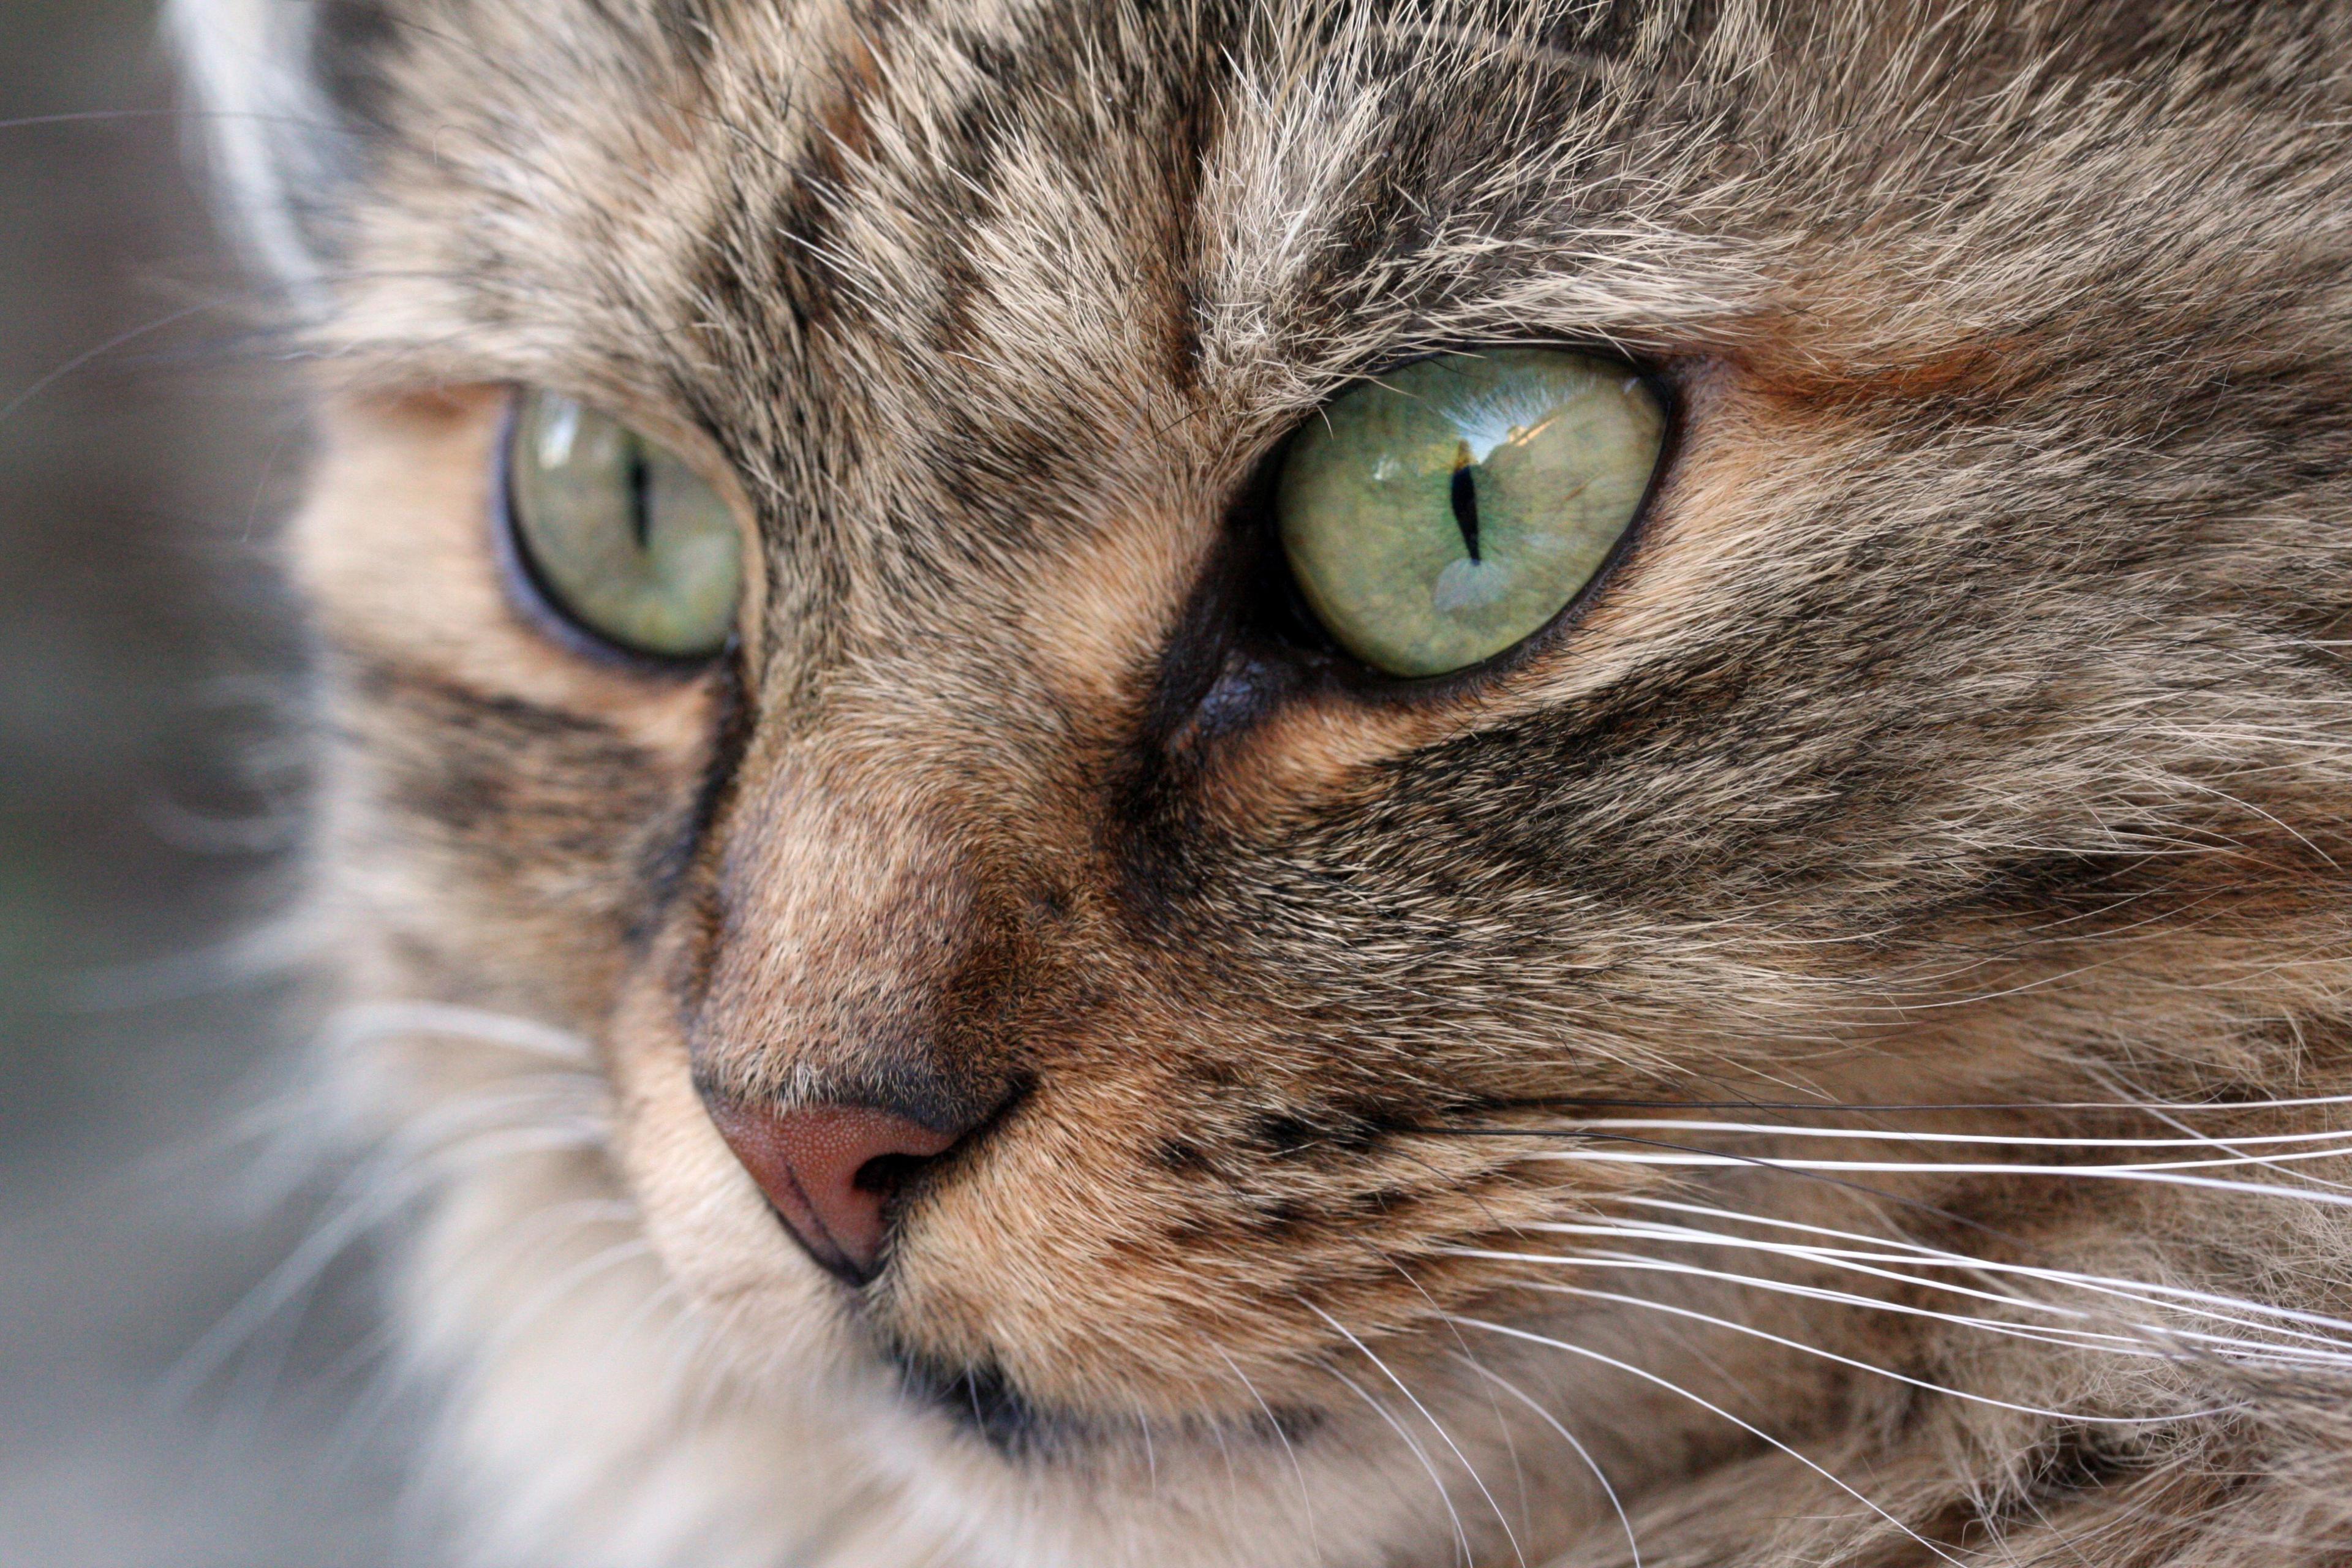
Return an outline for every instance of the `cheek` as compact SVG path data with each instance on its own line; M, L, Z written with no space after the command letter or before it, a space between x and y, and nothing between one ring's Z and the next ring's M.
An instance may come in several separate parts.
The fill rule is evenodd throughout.
M463 993L585 1027L603 1013L633 939L665 893L710 752L719 704L712 682L656 679L599 665L548 640L509 601L494 527L490 456L505 411L502 393L476 390L337 406L329 412L320 467L291 543L326 641L324 700L332 720L322 782L329 897L394 963L377 989Z

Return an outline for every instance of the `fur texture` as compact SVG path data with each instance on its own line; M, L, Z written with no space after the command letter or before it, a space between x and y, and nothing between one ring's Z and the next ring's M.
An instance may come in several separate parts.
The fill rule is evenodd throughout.
M445 1391L441 1470L482 1564L1743 1564L2083 1563L2210 1568L2352 1561L2351 1107L2352 679L2342 657L2352 492L2352 17L2338 5L1860 0L853 5L806 0L180 0L248 233L292 281L319 374L324 450L292 545L320 628L326 743L312 914L341 932L352 1002L325 1090L409 1227L396 1308L410 1361ZM1350 380L1422 353L1496 342L1601 344L1655 368L1678 400L1671 458L1631 551L1586 605L1491 668L1405 687L1278 636L1255 477L1286 435ZM740 652L693 679L602 660L548 634L501 576L491 493L506 387L584 396L676 446L757 520L759 583ZM788 1103L922 1074L1002 1114L906 1194L884 1277L852 1292L797 1252L704 1116L696 1086Z

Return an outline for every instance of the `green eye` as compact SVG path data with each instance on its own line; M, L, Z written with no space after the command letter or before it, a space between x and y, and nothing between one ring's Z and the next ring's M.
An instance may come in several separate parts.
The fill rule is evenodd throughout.
M1649 383L1622 364L1563 350L1507 349L1418 362L1339 396L1294 438L1279 476L1275 504L1280 535L1297 586L1324 627L1348 652L1392 675L1424 678L1465 668L1509 647L1549 623L1599 571L1639 510L1661 452L1666 413Z
M741 530L728 504L677 457L614 420L568 398L536 391L521 397L506 453L508 510L520 551L545 597L588 631L635 652L673 658L704 658L721 651L735 628L743 572Z

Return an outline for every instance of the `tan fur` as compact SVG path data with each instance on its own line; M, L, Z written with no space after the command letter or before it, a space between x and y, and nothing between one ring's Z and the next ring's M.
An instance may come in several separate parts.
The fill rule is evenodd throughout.
M2338 1161L2281 1163L2347 1121L2352 1085L2352 686L2341 660L2352 480L2352 33L2339 6L1848 3L856 7L727 0L376 0L343 6L181 0L181 26L224 103L299 105L301 119L224 119L225 163L264 250L298 284L327 439L293 547L322 630L323 764L315 886L356 1009L327 1098L414 1198L394 1288L406 1363L440 1382L454 1550L478 1563L1613 1565L2069 1563L2204 1568L2352 1561L2352 1231ZM1589 599L1487 668L1413 687L1379 680L1278 626L1258 480L1284 437L1353 380L1417 355L1523 341L1623 353L1672 387L1677 434L1637 535ZM500 567L492 462L510 387L583 396L683 451L739 508L756 547L742 646L697 675L599 658ZM700 1093L782 1105L874 1092L893 1074L944 1084L987 1121L902 1194L880 1278L846 1288L799 1252L711 1126Z

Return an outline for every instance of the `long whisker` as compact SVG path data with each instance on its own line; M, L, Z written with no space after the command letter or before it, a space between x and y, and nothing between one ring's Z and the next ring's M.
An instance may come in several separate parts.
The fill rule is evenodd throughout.
M1978 1258L1926 1247L1915 1243L1872 1242L1868 1237L1854 1237L1871 1246L1900 1247L1895 1253L1762 1241L1706 1230L1633 1221L1629 1229L1540 1225L1529 1227L1551 1232L1638 1237L1706 1246L1735 1246L1846 1268L1875 1277L2022 1305L2035 1305L2041 1299L2023 1293L1995 1294L1872 1267L1875 1263L1904 1268L1952 1268L1999 1279L2004 1276L2059 1284L2133 1300L2143 1306L2180 1310L2177 1303L2188 1301L2327 1328L2352 1330L2352 1324L2314 1313L2172 1286ZM2302 1333L2225 1312L2191 1310L2189 1314L2323 1343L2344 1342L2333 1335ZM1723 1218L1747 1217L1716 1211Z
M1691 1169L1758 1167L1789 1173L1939 1174L2137 1181L2158 1185L2228 1192L2334 1206L2352 1206L2352 1195L2270 1183L2240 1181L2187 1173L2203 1170L2344 1157L2352 1151L2332 1150L2272 1156L2268 1160L2235 1159L2067 1165L1995 1163L1867 1161L1745 1156L1676 1149L1545 1151L1527 1155L1528 1160ZM1607 1139L1608 1134L1578 1134Z
M1523 1525L1529 1525L1528 1510L1528 1495L1526 1474L1510 1426L1489 1392L1488 1405L1511 1461ZM1370 1249L1415 1291L1442 1322L1444 1310L1416 1277L1402 1263L1375 1247ZM1457 1327L1447 1323L1446 1330L1457 1348L1459 1354L1475 1363L1476 1359L1467 1341Z
M1300 1493L1303 1515L1307 1523L1313 1559L1319 1563L1322 1559L1312 1497L1295 1447L1287 1433L1261 1393L1223 1347L1212 1346L1255 1402L1282 1445Z
M555 1221L577 1221L579 1230L601 1221L625 1220L636 1215L635 1205L622 1200L587 1199L555 1205L533 1213L495 1238L499 1244L510 1246L516 1237L528 1230L536 1231ZM375 1379L375 1385L363 1399L355 1401L338 1426L333 1447L347 1450L354 1447L363 1433L398 1396L401 1382L395 1367ZM652 1315L677 1298L680 1287L667 1277L613 1333L614 1343L627 1340ZM387 1334L379 1330L368 1352L380 1354Z
M2200 1132L2162 1107L2151 1105L2147 1112L2151 1118L2198 1142L2237 1153L2248 1146L2263 1144L2276 1141L2257 1137L2239 1137L2219 1139L2209 1133ZM2352 1184L2315 1175L2307 1172L2296 1171L2285 1173L2299 1179L2341 1191L2352 1192ZM2272 1162L2257 1157L2257 1163L2271 1166Z
M565 1095L541 1089L458 1100L409 1124L402 1135L353 1170L339 1189L342 1205L309 1235L192 1345L159 1385L166 1398L184 1396L260 1325L298 1299L355 1239L443 1177L454 1154L462 1153L467 1165L502 1157L594 1145L604 1136L600 1121L582 1121ZM570 1110L570 1121L516 1114L551 1110ZM467 1122L505 1116L459 1140Z
M58 1004L68 1011L89 1013L131 1009L221 991L287 973L322 951L322 940L309 921L289 919L271 921L242 932L230 941L140 963L98 967L73 973L59 981L55 994Z
M1621 1133L1527 1129L1527 1137L1618 1143L1660 1152L1660 1164L1672 1163L1662 1156L1683 1156L1720 1167L1748 1167L1776 1174L1784 1174L1850 1193L1874 1202L1895 1205L1992 1238L2013 1242L2019 1239L1979 1219L1916 1196L1895 1192L1799 1163L1755 1154L1727 1153L1682 1143ZM1557 1162L1584 1158L1593 1163L1609 1163L1604 1151L1540 1151L1524 1158ZM1442 1136L1517 1136L1520 1130L1486 1128L1452 1129L1400 1129Z
M1601 1250L1558 1255L1487 1251L1472 1254L1486 1259L1610 1268L1706 1279L1802 1299L1941 1321L2011 1337L2069 1344L2150 1359L2180 1360L2189 1351L2151 1347L2144 1341L2189 1342L2221 1358L2317 1367L2352 1367L2352 1349L2326 1350L2303 1349L2128 1321L2124 1325L2141 1336L2141 1343L2125 1336L2084 1330L2032 1329L1995 1320L1953 1314L1873 1296L1710 1268L1675 1261ZM2027 1298L2001 1297L1941 1281L1927 1280L1848 1265L1866 1274L2010 1304L2021 1305L2085 1322L2099 1321L2087 1312Z
M1591 1348L1512 1326L1464 1316L1454 1320L1464 1325L1554 1348L1600 1363L1643 1380L1693 1403L1745 1431L1793 1459L1863 1505L1942 1562L1966 1568L1962 1561L1929 1541L1848 1483L1790 1445L1736 1415L1660 1375Z
M1429 1424L1461 1464L1497 1519L1515 1555L1524 1568L1527 1561L1506 1514L1473 1465L1444 1428L1393 1370L1352 1331L1315 1303L1302 1300L1302 1303L1342 1336L1374 1365Z
M627 1340L634 1335L656 1313L664 1310L681 1299L684 1288L675 1277L664 1273L660 1282L614 1331L615 1342Z
M2176 1421L2231 1415L2247 1408L2245 1402L2206 1409L2171 1413L2160 1417L2092 1415L2019 1404L1922 1379L1744 1323L1671 1303L1623 1293L1537 1280L1526 1287L1545 1292L1607 1301L1664 1313L1725 1329L1927 1391L2013 1412L2063 1421L2141 1428L2157 1420Z
M1223 1423L1214 1423L1209 1427L1218 1449L1228 1481L1228 1510L1232 1523L1237 1532L1244 1528L1241 1489L1230 1444Z
M1451 1521L1459 1561L1466 1566L1475 1560L1465 1525L1446 1485L1420 1443L1408 1432L1391 1411L1370 1393L1338 1369L1326 1363L1322 1369L1351 1390L1378 1414L1418 1460L1435 1487Z
M1885 1101L1722 1100L1643 1100L1573 1096L1507 1099L1485 1103L1480 1109L1490 1110L1696 1110L1758 1113L1769 1111L1822 1115L1929 1114L1968 1112L2164 1111L2178 1114L2257 1111L2352 1105L2352 1095L2196 1101L2150 1101L2146 1100L1919 1102ZM1412 1131L1443 1134L1453 1130L1441 1127L1421 1127Z
M137 108L54 112L0 120L0 131L79 124L163 120L199 121L213 120L247 120L282 124L328 134L341 133L338 127L293 116L256 111L178 108Z
M1601 1251L1549 1255L1496 1250L1472 1253L1489 1261L1535 1262L1608 1268L1715 1279L1809 1300L1928 1320L2038 1342L2104 1349L2150 1359L2161 1359L2164 1354L2124 1334L2033 1326L1947 1312L1880 1297L1786 1280L1715 1270L1673 1260ZM1936 1281L1912 1281L1902 1276L1883 1276L2010 1305L2011 1299ZM2089 1313L2030 1300L2023 1303L2053 1314L2087 1321Z
M688 1429L699 1429L702 1415L717 1394L718 1376L711 1361L701 1353L709 1345L716 1329L704 1314L696 1310L692 1297L680 1295L680 1309L667 1324L667 1352L660 1379L663 1404L691 1408L695 1417L686 1424Z
M482 1342L476 1359L478 1365L492 1359L546 1312L600 1275L653 1255L653 1245L641 1235L633 1235L577 1261L541 1287L513 1310L506 1321Z
M1903 1238L1874 1237L1864 1234L1661 1198L1628 1195L1614 1202L1831 1237L1874 1247L1895 1247L1916 1256L1916 1265L1960 1268L1992 1275L2017 1275L2064 1284L2124 1292L2140 1291L2214 1307L2231 1308L2314 1327L2333 1329L2352 1336L2352 1320L2154 1282L2138 1281L2039 1266L1968 1257ZM1701 1230L1693 1235L1720 1238L1723 1233ZM2011 1299L2024 1302L2033 1299L2021 1296Z
M2119 1297L2150 1307L2172 1307L2140 1292L2146 1290L2218 1307L2231 1307L2352 1330L2352 1325L2287 1309L2267 1309L2264 1304L2165 1286L1975 1258L1958 1254L1872 1252L1727 1237L1714 1231L1634 1222L1620 1226L1533 1222L1522 1228L1546 1233L1625 1239L1654 1240L1696 1246L1733 1247L1853 1269L1877 1278L1947 1290L2018 1305L2035 1305L2040 1299L2025 1294L2002 1294L1955 1286L1949 1282L1890 1272L1873 1264L1904 1268L1942 1268L2031 1279ZM2260 1323L2225 1312L2174 1308L2189 1314L2318 1343L2345 1344L2344 1339Z
M1462 1352L1449 1352L1528 1406L1563 1439L1598 1482L1625 1532L1633 1568L1643 1568L1638 1539L1619 1494L1612 1481L1582 1442L1547 1409L1515 1384L1496 1374L1474 1357Z
M1147 1473L1152 1497L1156 1503L1160 1497L1160 1476L1157 1463L1156 1446L1152 1433L1150 1416L1139 1397L1130 1396L1136 1407L1136 1424L1143 1445L1147 1464Z
M205 301L178 309L115 335L75 355L31 383L0 406L0 425L4 425L22 408L51 386L115 350L195 315L215 309L214 302Z
M480 1043L499 1046L569 1066L587 1068L594 1064L594 1049L583 1037L527 1016L448 1004L420 1001L362 1003L339 1010L330 1020L325 1039L331 1046L346 1047L402 1035L448 1035Z
M1929 1131L1663 1119L1611 1119L1580 1121L1569 1128L1522 1131L1504 1128L1450 1129L1447 1134L1574 1137L1612 1131L1657 1131L1836 1140L1861 1142L1909 1142L1945 1145L2087 1148L2183 1148L2352 1142L2352 1129L2229 1138L2225 1142L2196 1132L2175 1138L2126 1138ZM2320 1157L2324 1151L2301 1157Z
M298 1301L352 1243L432 1184L434 1174L413 1172L375 1184L367 1198L352 1202L328 1223L318 1227L192 1345L157 1387L166 1402L185 1396L217 1369L243 1341L278 1312ZM467 1163L592 1145L597 1137L538 1129L482 1138L466 1146Z

